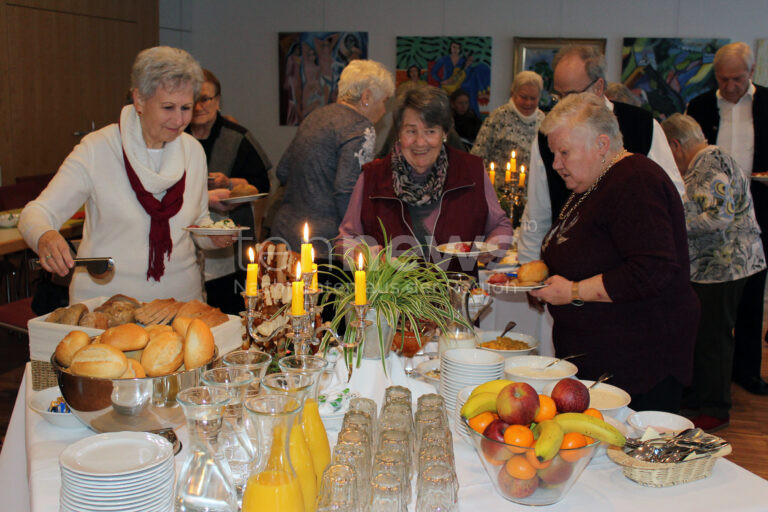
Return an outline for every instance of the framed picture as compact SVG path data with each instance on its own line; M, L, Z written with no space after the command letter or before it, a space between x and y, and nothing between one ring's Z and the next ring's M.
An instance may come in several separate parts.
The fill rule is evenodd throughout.
M552 88L553 75L552 62L555 55L562 47L570 45L577 46L595 46L601 53L605 54L606 38L592 39L548 38L528 38L514 37L513 69L515 76L519 71L527 70L536 72L543 78L544 86L540 101L540 108L546 112L551 106L551 100L549 92Z
M621 80L642 103L656 118L661 120L676 112L683 112L691 99L717 86L714 75L713 64L715 52L731 40L714 38L704 39L682 38L624 38L622 53L622 67Z
M768 86L768 39L757 39L757 45L755 55L755 70L753 78L753 83L764 86Z

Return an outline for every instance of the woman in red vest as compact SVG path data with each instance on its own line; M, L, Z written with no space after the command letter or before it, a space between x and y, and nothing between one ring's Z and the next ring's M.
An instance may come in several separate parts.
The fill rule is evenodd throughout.
M410 88L398 97L393 115L398 139L389 155L365 165L355 187L345 216L340 226L340 244L364 236L369 245L383 245L385 236L391 240L397 252L413 247L429 248L423 254L426 259L440 260L443 256L434 247L444 243L462 241L491 241L506 249L512 241L513 230L510 222L499 205L495 192L484 169L482 158L445 146L446 136L453 123L449 99L442 90L428 86Z

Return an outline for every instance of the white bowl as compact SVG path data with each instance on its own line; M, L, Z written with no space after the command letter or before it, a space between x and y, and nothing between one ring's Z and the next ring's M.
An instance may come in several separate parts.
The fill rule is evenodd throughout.
M513 332L509 332L504 336L511 339L521 341L527 344L530 348L518 350L500 350L488 348L481 346L480 343L494 340L500 336L501 331L479 331L477 332L479 339L477 348L493 352L501 355L506 358L519 355L526 355L531 353L538 348L539 340L532 336L526 334Z
M600 383L597 387L589 389L590 397L590 402L589 407L597 409L605 416L618 417L625 406L628 406L631 400L631 396L627 392L620 388L606 383ZM547 384L544 388L543 393L550 396L552 391L559 380ZM595 381L576 379L581 381L588 389Z
M442 354L441 358L446 360L449 363L457 363L463 366L482 367L491 368L496 366L500 363L504 363L504 358L497 354L491 352L475 349L460 348L458 349L452 349L448 350Z
M689 428L693 428L694 424L688 419L682 416L666 412L658 411L639 411L633 413L628 416L626 421L629 426L635 430L638 435L642 435L648 427L651 427L659 433L672 432L678 432Z
M577 373L578 369L575 365L568 361L561 361L543 371L543 367L557 359L553 357L534 355L524 355L507 358L505 364L505 374L506 378L519 382L525 382L531 385L539 394L543 393L545 387L549 384L574 375Z
M48 409L52 401L62 396L61 389L57 386L42 390L33 394L29 404L30 408L37 412L49 423L56 426L66 428L85 428L84 424L78 420L76 416L70 412L60 413L49 412Z
M0 215L0 228L7 228L16 227L18 223L20 215L19 213L7 213Z

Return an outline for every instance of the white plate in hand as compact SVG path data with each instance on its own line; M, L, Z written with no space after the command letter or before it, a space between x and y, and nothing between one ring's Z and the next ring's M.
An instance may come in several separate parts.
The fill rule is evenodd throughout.
M437 248L440 252L457 256L466 257L476 257L485 254L491 253L500 249L497 245L484 242L475 242L470 241L466 242L453 242L439 245ZM468 251L462 250L467 246L471 249Z
M198 227L187 227L181 228L187 231L197 235L202 235L206 236L211 235L235 235L251 228L244 226L238 226L234 228L220 228Z
M220 199L219 202L223 204L237 204L244 203L256 200L265 197L269 195L268 193L260 193L256 194Z

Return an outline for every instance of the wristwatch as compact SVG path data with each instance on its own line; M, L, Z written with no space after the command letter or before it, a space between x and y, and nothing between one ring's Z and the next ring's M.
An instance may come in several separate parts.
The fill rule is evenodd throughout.
M578 306L584 306L584 301L580 298L578 288L579 281L573 281L571 289L571 305Z

